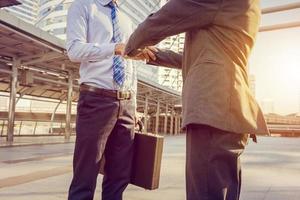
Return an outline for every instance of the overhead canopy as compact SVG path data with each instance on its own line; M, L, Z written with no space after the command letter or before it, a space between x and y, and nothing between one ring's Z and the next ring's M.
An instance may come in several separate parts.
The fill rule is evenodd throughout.
M0 0L0 8L5 7L16 5L22 4L18 1L16 0Z
M69 77L72 77L74 90L73 101L78 100L78 95L79 63L72 63L68 58L66 54L65 46L63 41L38 28L24 22L4 10L0 10L0 92L9 92L10 88L10 79L11 69L14 62L20 62L18 69L18 76L19 84L17 88L17 93L21 96L27 95L55 99L62 101L66 100L68 91ZM180 103L180 93L160 85L142 76L138 76L138 103L139 109L143 109L146 96L149 96L149 106L156 107L157 100L162 104L176 105Z

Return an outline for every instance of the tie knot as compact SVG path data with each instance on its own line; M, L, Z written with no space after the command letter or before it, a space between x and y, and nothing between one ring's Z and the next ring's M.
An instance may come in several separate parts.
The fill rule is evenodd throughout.
M116 5L112 0L108 5L110 8L115 9L116 7Z

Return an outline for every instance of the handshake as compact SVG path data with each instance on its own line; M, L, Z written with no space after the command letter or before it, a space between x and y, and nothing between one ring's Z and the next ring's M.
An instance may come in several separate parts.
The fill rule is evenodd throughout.
M138 60L147 61L145 62L155 61L156 59L155 51L156 52L158 52L157 48L153 46L149 46L144 48L145 49L139 49L137 54L134 56L132 56L124 55L126 44L122 43L117 43L115 47L115 55L121 56L126 59Z

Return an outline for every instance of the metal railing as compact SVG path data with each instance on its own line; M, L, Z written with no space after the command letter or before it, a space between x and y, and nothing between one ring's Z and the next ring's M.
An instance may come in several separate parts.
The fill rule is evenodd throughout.
M62 122L56 122L51 125L49 122L37 121L32 121L23 120L19 121L15 121L14 137L35 136L64 136L65 132L65 122L61 121ZM7 135L7 129L8 121L4 119L0 120L0 137L6 137ZM71 123L71 131L72 135L75 135L75 123Z

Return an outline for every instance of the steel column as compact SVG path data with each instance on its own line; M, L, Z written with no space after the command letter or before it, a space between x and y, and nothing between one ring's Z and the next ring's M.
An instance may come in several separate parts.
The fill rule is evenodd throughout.
M144 132L147 133L148 131L148 103L149 99L148 95L145 96L145 100L144 115Z
M171 118L170 121L170 135L173 135L173 131L174 125L173 127L174 119L174 110L172 107L170 118Z
M71 133L71 117L72 105L73 87L73 73L71 72L69 72L68 81L68 94L67 99L66 116L65 133L65 139L68 140L70 139Z
M36 120L34 127L33 134L34 136L36 132L37 124L38 122Z
M158 98L157 103L156 117L155 128L155 134L158 134L159 130L159 122L160 108L160 102Z
M292 3L284 5L277 6L273 7L265 8L262 10L262 14L267 14L280 12L285 11L296 9L300 8L300 2L294 2L296 3Z
M167 134L167 130L168 116L168 104L166 104L165 112L164 121L164 134Z
M18 135L21 135L21 131L23 122L22 120L20 123Z
M278 24L267 26L260 27L259 32L265 32L279 30L286 29L295 28L299 28L300 26L300 22L289 22L291 23Z
M3 136L3 131L5 123L5 120L2 120L1 133L0 135Z
M14 137L14 129L15 115L16 101L16 97L18 80L17 75L18 77L18 68L20 65L20 60L16 60L14 59L12 67L11 81L10 84L10 91L8 117L7 139L8 144L9 143L13 143Z
M183 133L182 132L182 116L180 113L179 118L179 128L178 126L179 130L179 134Z
M50 130L50 134L53 134L53 125L56 112L59 106L62 102L61 100L60 102L58 102L55 108L52 113L51 118Z
M174 135L177 135L178 133L178 117L176 113L175 116L175 126Z
M180 132L180 117L178 113L177 115L177 134L181 133Z

